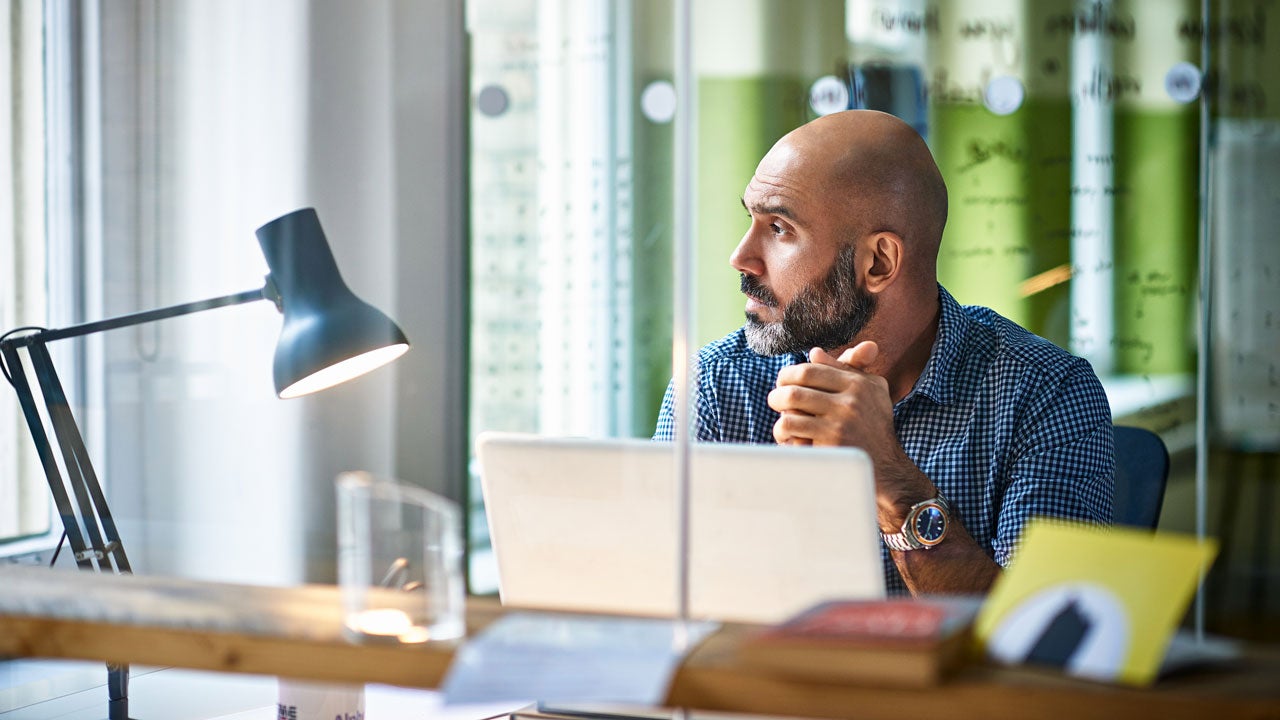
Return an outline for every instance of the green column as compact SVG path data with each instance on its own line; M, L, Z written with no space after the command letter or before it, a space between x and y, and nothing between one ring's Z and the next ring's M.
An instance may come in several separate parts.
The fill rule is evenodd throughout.
M1115 102L1115 271L1116 371L1125 374L1185 373L1194 370L1194 312L1197 261L1199 142L1198 103L1180 104L1169 97L1164 86L1165 75L1178 61L1198 62L1198 36L1175 33L1181 19L1195 16L1199 5L1192 0L1158 3L1127 0L1114 5L1118 19L1131 24L1133 37L1116 39L1114 76Z
M1010 0L993 3L966 1L943 5L929 58L930 143L950 192L950 214L939 257L939 280L963 303L984 305L1063 345L1067 335L1067 274L1070 260L1070 169L1071 109L1067 99L1068 37L1054 30L1049 18L1070 2L1034 3ZM1003 75L1019 79L1026 93L1022 105L1009 115L997 115L982 103L988 82Z

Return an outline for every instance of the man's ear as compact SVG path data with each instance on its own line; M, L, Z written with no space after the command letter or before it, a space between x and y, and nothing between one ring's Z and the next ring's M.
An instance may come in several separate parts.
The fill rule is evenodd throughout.
M869 237L866 245L870 263L865 272L866 288L869 292L877 293L886 289L895 282L902 273L903 249L903 242L900 236L895 233L883 231Z

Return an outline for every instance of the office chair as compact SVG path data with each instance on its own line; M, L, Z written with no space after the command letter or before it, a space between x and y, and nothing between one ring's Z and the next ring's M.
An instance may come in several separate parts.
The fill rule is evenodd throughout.
M1158 434L1142 428L1122 426L1114 426L1115 456L1116 460L1114 524L1155 530L1159 519L1169 470L1169 458L1166 447Z

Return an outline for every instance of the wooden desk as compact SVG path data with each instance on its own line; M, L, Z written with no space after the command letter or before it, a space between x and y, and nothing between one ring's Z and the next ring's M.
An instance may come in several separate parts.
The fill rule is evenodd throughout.
M355 645L343 638L337 587L270 588L216 584L177 579L110 576L74 571L10 566L0 568L0 655L94 660L352 682L375 682L414 687L438 687L455 650L447 646ZM824 718L969 718L1018 717L1214 718L1280 718L1280 649L1254 648L1237 667L1191 673L1161 681L1154 689L1137 690L1083 682L1028 671L975 667L937 688L917 690L829 685L749 670L736 661L736 648L751 626L728 624L689 655L673 682L668 704L696 709ZM468 625L473 635L503 613L495 601L471 598L468 607Z
M924 690L868 686L839 686L773 676L743 667L734 652L749 627L727 626L691 653L673 681L668 700L672 706L800 717L885 719L928 718L935 720L989 720L993 718L1091 718L1221 720L1228 718L1280 718L1280 648L1252 648L1241 662L1232 666L1186 673L1159 681L1152 689L1135 689L1071 679L1050 672L976 665L936 687Z
M437 688L451 660L454 647L437 645L352 644L344 636L338 587L322 585L280 588L211 583L181 579L97 574L82 571L10 566L0 566L0 655L76 659L294 677L339 682L377 682L410 687ZM477 632L503 612L496 600L468 599L469 634Z

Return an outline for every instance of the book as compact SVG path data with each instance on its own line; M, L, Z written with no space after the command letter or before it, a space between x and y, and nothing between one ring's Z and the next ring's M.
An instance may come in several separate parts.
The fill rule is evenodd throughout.
M821 603L781 623L746 637L738 648L738 657L744 665L778 674L828 682L923 687L939 684L968 659L972 645L972 626L980 604L979 597L936 597L921 599L838 600Z

